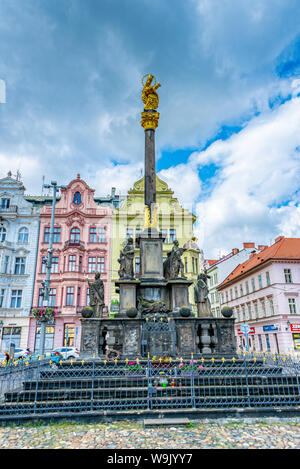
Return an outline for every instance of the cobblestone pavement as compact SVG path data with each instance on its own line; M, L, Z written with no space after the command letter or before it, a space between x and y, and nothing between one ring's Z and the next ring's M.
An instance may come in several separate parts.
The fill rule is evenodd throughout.
M121 421L108 424L98 423L89 423L67 422L44 424L13 425L0 427L0 449L128 449L281 449L300 449L300 421L296 419L271 420L273 419L259 420L247 420L201 421L195 421L187 427L151 428L144 428L142 422L135 422Z

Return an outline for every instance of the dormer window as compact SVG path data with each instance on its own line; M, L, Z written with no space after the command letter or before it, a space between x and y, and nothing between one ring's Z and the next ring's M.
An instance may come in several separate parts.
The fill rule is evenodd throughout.
M80 205L82 202L81 194L80 192L76 192L74 195L73 202L76 205Z

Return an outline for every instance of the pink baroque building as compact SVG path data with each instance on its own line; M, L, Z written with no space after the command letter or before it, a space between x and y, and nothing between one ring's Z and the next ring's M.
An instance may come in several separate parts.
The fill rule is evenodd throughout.
M89 292L87 278L94 279L95 273L99 271L104 284L105 294L105 304L109 305L111 277L111 221L112 211L109 206L100 206L94 200L94 191L77 174L77 178L70 182L66 188L61 190L61 196L56 205L55 216L52 271L50 282L50 304L58 310L58 314L53 323L48 325L46 332L45 350L66 346L73 346L79 349L80 345L81 328L80 313L81 309L89 303ZM41 210L39 240L33 301L32 307L42 306L43 302L41 281L45 279L46 268L43 261L47 256L47 250L49 245L50 225L52 206L44 205ZM31 317L29 326L28 345L30 350L39 351L40 326L35 319Z
M300 238L286 238L280 235L271 246L258 246L258 252L253 251L247 260L240 263L225 279L217 288L220 296L221 307L228 306L233 309L235 320L235 330L238 348L244 348L248 345L249 351L300 355ZM249 340L247 344L241 328L243 323L247 323L251 328L248 336Z

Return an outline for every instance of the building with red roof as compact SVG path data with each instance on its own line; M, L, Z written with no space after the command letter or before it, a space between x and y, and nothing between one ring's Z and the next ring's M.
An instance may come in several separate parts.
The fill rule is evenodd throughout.
M252 252L248 259L236 266L217 288L220 296L221 307L228 306L233 308L236 325L236 333L238 344L243 347L247 345L241 330L241 325L246 322L251 328L248 345L250 350L277 353L300 353L300 306L299 302L300 286L300 238L286 238L280 235L271 246L258 246L258 252Z

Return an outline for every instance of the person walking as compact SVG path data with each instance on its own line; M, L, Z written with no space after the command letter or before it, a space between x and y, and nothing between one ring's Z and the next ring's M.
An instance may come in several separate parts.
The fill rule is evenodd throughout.
M9 363L10 359L10 356L7 350L4 351L5 359L4 361L5 365Z

